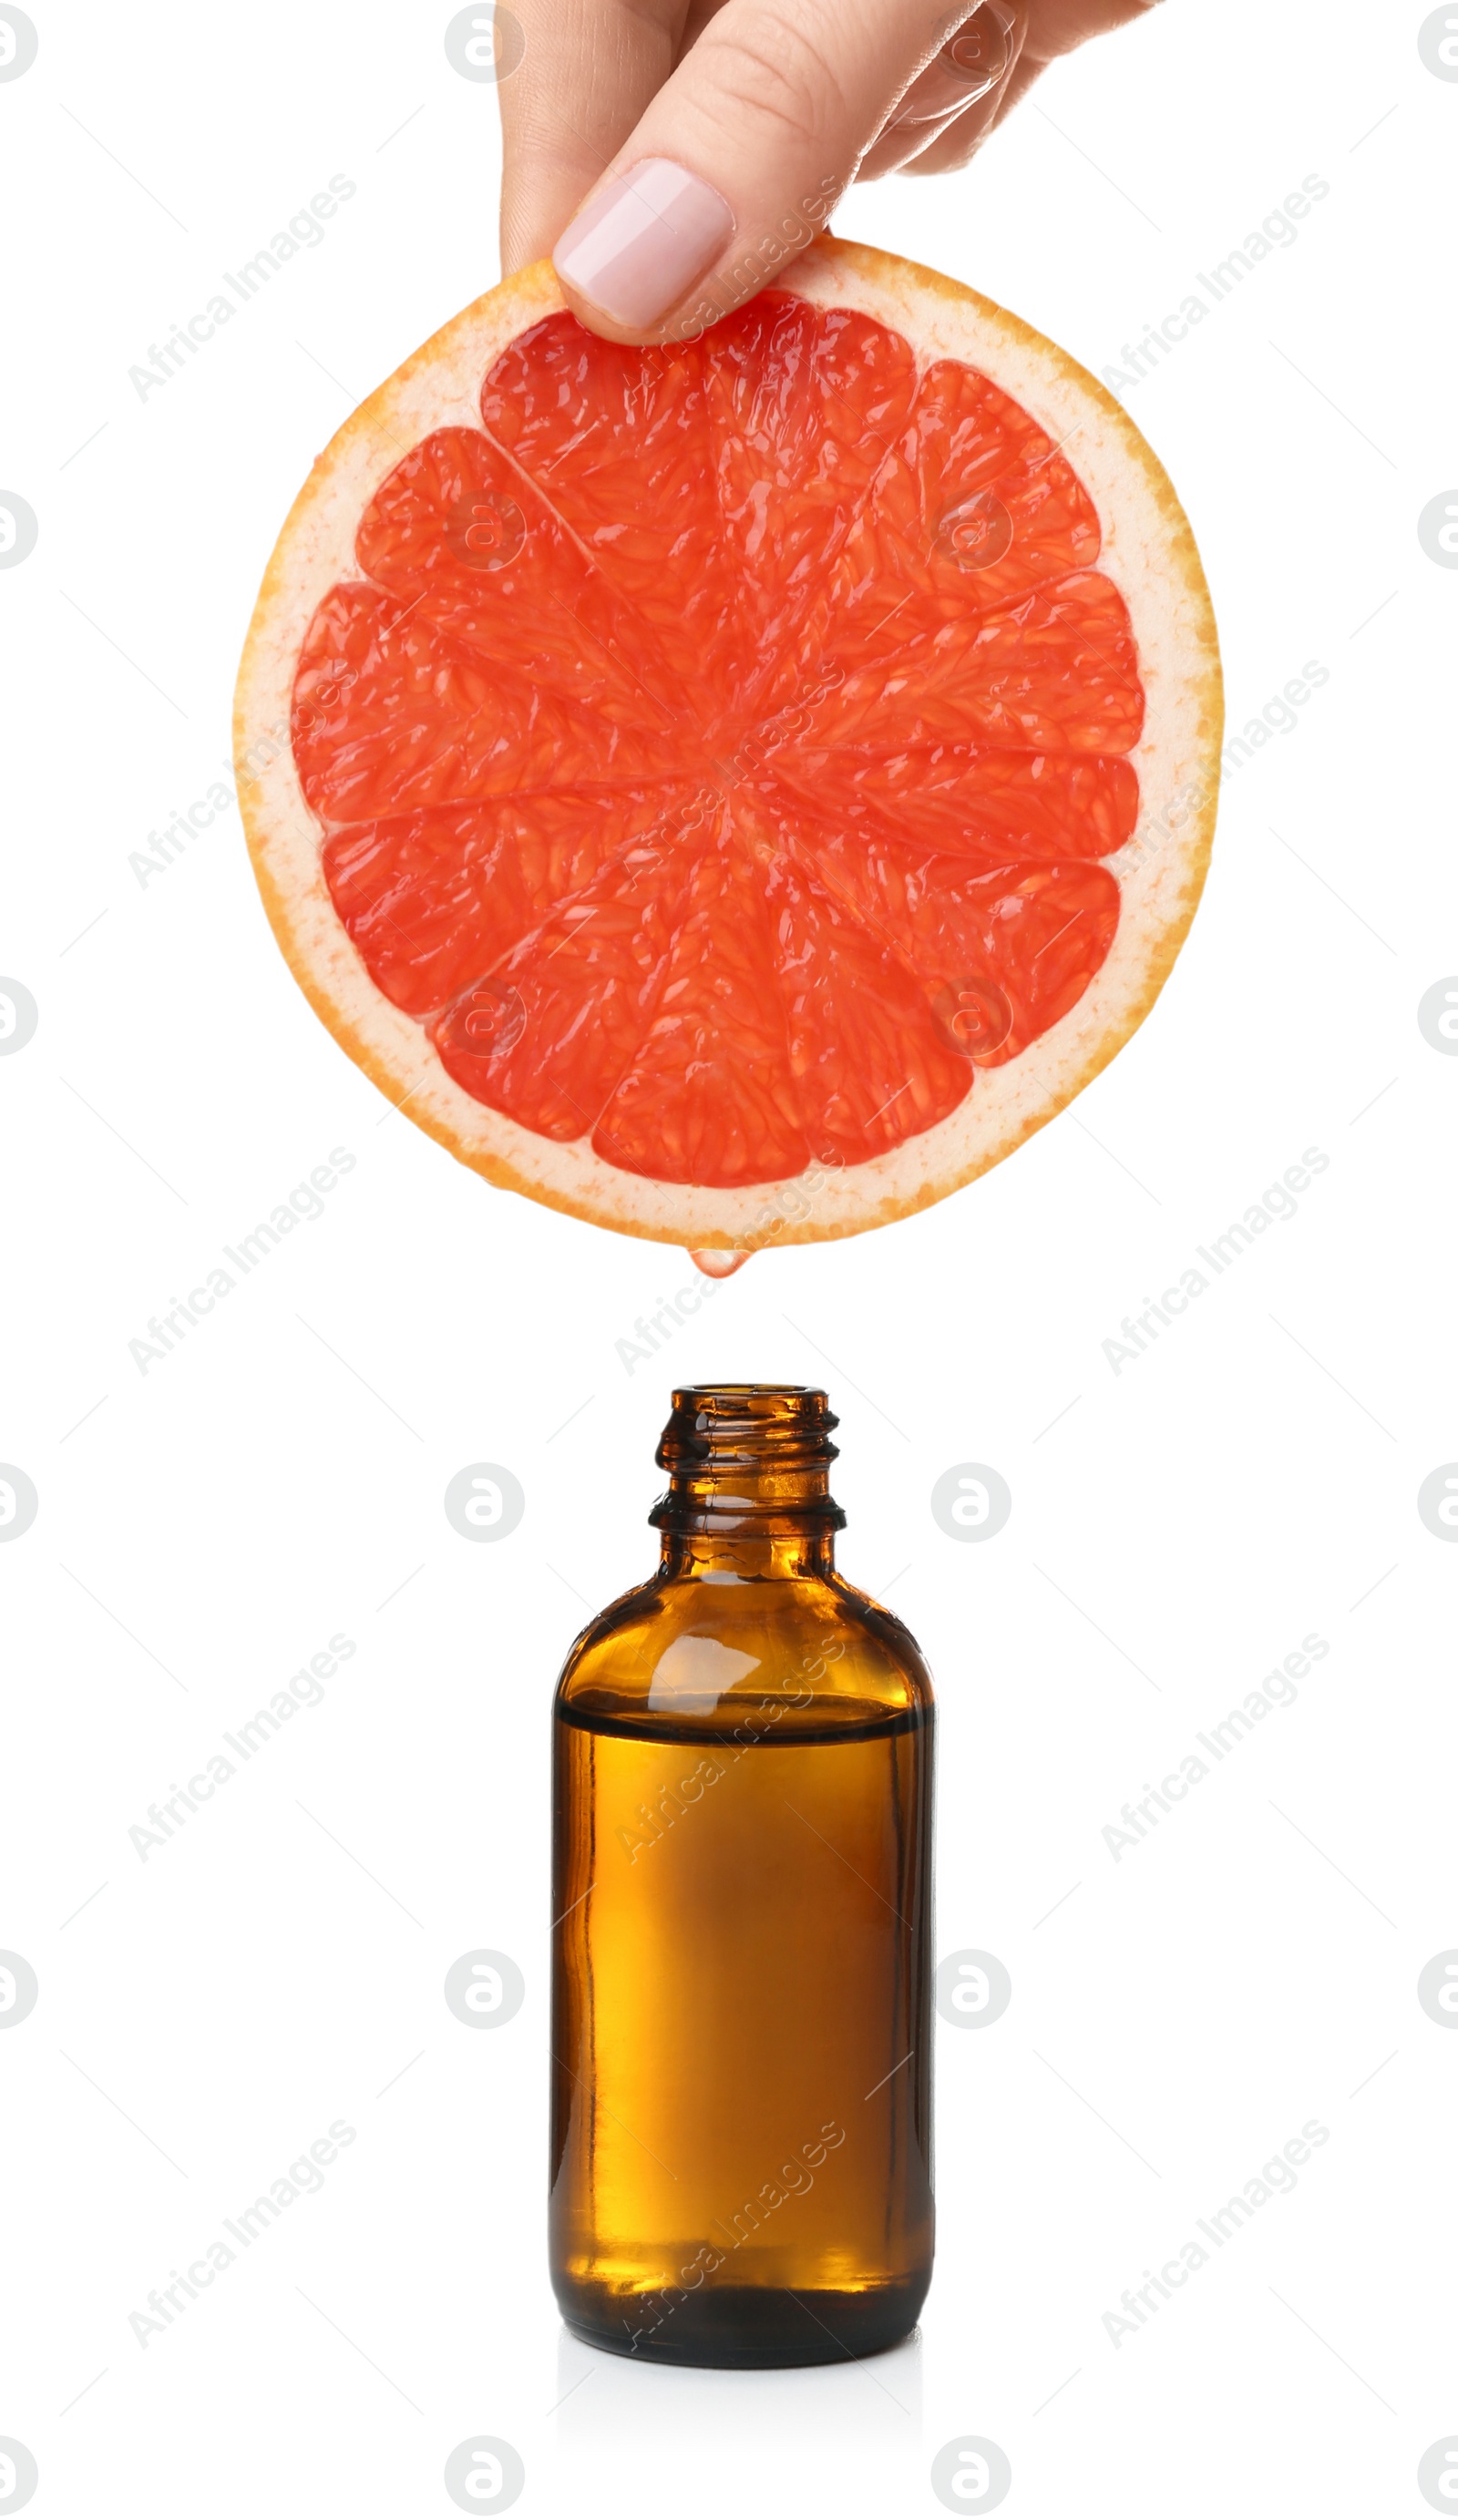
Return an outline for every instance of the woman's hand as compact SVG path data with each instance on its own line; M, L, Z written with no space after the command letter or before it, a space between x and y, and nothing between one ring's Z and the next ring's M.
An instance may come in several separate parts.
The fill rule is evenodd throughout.
M930 174L962 165L1051 59L1144 13L1153 0L988 0L949 7L946 0L510 0L525 48L500 91L504 135L502 255L505 273L552 251L566 294L585 325L610 338L642 340L694 335L780 273L825 223L848 184L895 169Z

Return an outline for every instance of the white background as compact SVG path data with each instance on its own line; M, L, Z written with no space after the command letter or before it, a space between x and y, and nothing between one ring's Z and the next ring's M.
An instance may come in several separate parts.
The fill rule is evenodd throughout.
M1007 1166L927 1216L850 1243L757 1257L651 1366L627 1373L615 1348L688 1264L489 1190L386 1106L308 1012L265 929L233 810L144 888L127 859L223 771L235 663L263 563L298 481L352 403L494 277L495 102L444 59L445 11L268 1L239 13L40 5L38 62L0 93L10 377L0 475L39 516L34 555L0 579L9 812L0 967L38 1001L36 1038L1 1064L7 1222L1 1454L36 1483L39 1517L0 1557L5 1621L0 1939L39 1974L35 2011L0 2041L7 2240L0 2425L39 2460L38 2513L446 2513L443 2460L469 2435L503 2435L526 2460L524 2511L933 2510L932 2456L964 2433L1003 2446L1016 2512L1419 2514L1418 2457L1458 2426L1453 2243L1456 2037L1419 2009L1418 1969L1458 1941L1451 1663L1457 1556L1418 1520L1419 1481L1456 1455L1451 1154L1458 1069L1418 1032L1418 998L1458 965L1450 774L1454 574L1423 556L1417 515L1453 482L1450 188L1458 90L1424 68L1406 0L1236 9L1177 0L1055 71L968 174L857 194L837 225L969 279L1101 368L1314 172L1330 197L1127 401L1177 483L1213 584L1235 732L1313 658L1331 679L1229 786L1205 904L1161 1005L1109 1073ZM578 2350L561 2333L544 2267L548 1700L574 1630L652 1564L653 1448L674 1378L823 1379L843 1418L843 1568L889 1598L927 1649L941 1694L938 1949L989 1948L1015 1983L1001 2022L938 2039L938 2267L919 2342L863 2368L763 2376L652 2371ZM358 1645L325 1693L145 1865L127 1831L337 1631ZM356 1169L181 1348L141 1375L127 1342L339 1145ZM166 388L139 401L126 371L341 170L357 196ZM326 2180L144 2351L127 2318L339 2117L358 2132ZM1311 1631L1331 1644L1299 1692L1117 1865L1101 1832ZM1116 1375L1101 1343L1312 1146L1330 1166L1157 1346ZM1102 2318L1313 2117L1331 2133L1299 2181L1117 2348ZM446 1478L481 1459L515 1470L528 1507L509 1540L472 1547L443 1518ZM995 1541L964 1547L931 1520L933 1480L966 1460L1000 1468L1015 1509ZM488 2036L446 2011L443 1971L479 1945L519 1960L526 2003Z

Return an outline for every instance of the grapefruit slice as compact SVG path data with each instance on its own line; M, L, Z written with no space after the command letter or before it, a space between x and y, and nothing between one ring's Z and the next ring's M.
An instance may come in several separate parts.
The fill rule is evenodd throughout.
M243 659L235 722L240 799L263 903L294 973L335 1037L394 1103L484 1177L605 1227L724 1255L864 1231L935 1201L1011 1152L1108 1062L1154 1004L1198 903L1213 823L1222 708L1214 623L1193 538L1167 478L1121 408L1061 350L970 290L890 255L826 239L788 277L696 340L641 349L604 342L576 324L544 262L489 292L424 346L338 432L293 508L265 576Z

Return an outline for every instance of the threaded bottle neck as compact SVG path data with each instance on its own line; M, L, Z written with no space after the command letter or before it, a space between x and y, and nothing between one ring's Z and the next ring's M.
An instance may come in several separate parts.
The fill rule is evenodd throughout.
M844 1525L845 1515L829 1494L829 1468L839 1453L830 1436L838 1423L821 1389L761 1383L688 1386L672 1393L672 1413L655 1458L671 1474L668 1491L653 1509L649 1522L666 1534L727 1542L775 1539L826 1541Z

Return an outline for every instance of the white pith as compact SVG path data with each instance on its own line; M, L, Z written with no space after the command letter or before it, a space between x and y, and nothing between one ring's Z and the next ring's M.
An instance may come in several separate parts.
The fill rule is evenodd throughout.
M784 284L815 304L848 303L903 335L923 367L943 356L984 371L1065 447L1099 514L1104 543L1097 563L1128 605L1146 698L1145 729L1130 758L1140 778L1140 817L1133 838L1104 862L1120 881L1120 918L1108 957L1073 1010L1003 1067L979 1070L968 1098L936 1126L879 1158L793 1184L766 1183L732 1191L661 1183L606 1164L585 1139L562 1146L477 1102L449 1076L422 1025L380 994L338 917L320 870L321 827L302 796L288 737L296 656L315 608L333 584L359 575L353 542L361 514L404 452L441 427L479 428L480 381L510 340L564 303L548 265L538 265L468 308L363 405L319 459L286 524L261 592L240 676L235 726L240 798L265 904L292 968L326 1022L390 1100L485 1176L610 1228L692 1247L740 1248L853 1234L931 1203L997 1161L1053 1115L1114 1055L1153 1003L1199 899L1212 824L1220 736L1219 675L1212 617L1190 532L1162 472L1121 409L1062 352L988 302L896 258L839 244L806 254Z

